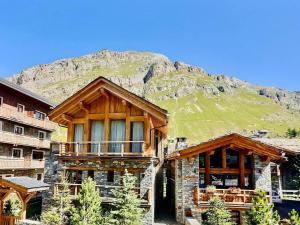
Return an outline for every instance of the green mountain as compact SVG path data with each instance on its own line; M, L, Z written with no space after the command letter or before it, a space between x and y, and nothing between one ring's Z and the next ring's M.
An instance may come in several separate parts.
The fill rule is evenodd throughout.
M99 76L104 76L125 88L168 110L170 114L170 138L181 136L188 137L190 143L196 143L229 132L237 132L245 134L250 134L260 130L269 130L271 136L284 136L288 128L300 128L300 93L287 91L281 89L254 85L236 78L223 75L212 75L200 68L180 62L173 62L164 55L146 52L117 52L105 50L80 57L60 60L47 64L38 65L24 70L20 73L8 78L10 80L20 85L44 96L57 103L63 100Z

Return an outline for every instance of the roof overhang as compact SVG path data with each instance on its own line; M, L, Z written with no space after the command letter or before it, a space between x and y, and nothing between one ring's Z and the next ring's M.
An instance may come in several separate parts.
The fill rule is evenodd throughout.
M284 161L285 159L284 155L285 149L279 147L275 147L241 135L234 133L232 134L223 136L210 141L204 142L198 145L192 146L172 153L168 156L168 160L177 159L189 158L194 156L205 152L212 151L219 148L229 147L234 148L240 151L245 151L246 154L253 153L259 156L268 157L272 161Z
M12 189L22 193L30 193L40 191L45 191L49 189L49 185L41 181L37 181L36 179L28 177L8 177L4 178L0 178L0 186Z
M95 94L100 93L104 91L107 91L118 97L150 114L153 117L157 119L162 123L167 124L168 120L168 112L156 105L132 93L103 77L99 77L70 97L64 101L51 111L48 116L53 121L57 123L64 124L60 122L60 117L65 114L69 111L77 107L78 108L80 103L83 102L87 104L91 103L94 99Z

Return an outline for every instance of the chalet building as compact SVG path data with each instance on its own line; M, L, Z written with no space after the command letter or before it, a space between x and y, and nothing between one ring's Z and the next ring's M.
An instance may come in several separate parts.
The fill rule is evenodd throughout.
M162 181L162 165L164 161L163 143L166 137L168 120L167 111L130 92L102 77L99 77L59 105L50 112L49 116L52 121L67 127L68 135L66 143L52 143L52 154L46 164L45 182L51 184L51 191L55 192L59 186L60 178L66 174L70 183L71 194L75 195L79 192L83 180L88 177L92 177L96 182L101 195L104 206L112 203L112 190L120 187L120 176L124 173L125 169L137 177L136 189L142 200L142 206L145 210L143 224L154 224L154 210L155 198L159 199L163 194Z
M280 200L280 195L275 195L281 191L281 183L279 166L281 162L285 162L284 153L286 149L267 144L259 141L236 134L230 134L198 145L175 151L168 156L167 187L167 197L174 209L177 221L183 223L187 217L193 217L200 221L205 217L204 211L209 207L209 201L213 196L217 196L224 200L227 208L231 211L234 224L244 224L243 216L246 210L251 207L251 202L255 194L255 189L260 189L265 191L269 197L270 202ZM209 185L213 185L216 189L213 188Z
M41 180L43 179L45 162L44 158L45 154L49 153L51 132L55 130L55 124L48 119L47 115L54 105L47 100L27 90L0 78L0 177L27 176Z

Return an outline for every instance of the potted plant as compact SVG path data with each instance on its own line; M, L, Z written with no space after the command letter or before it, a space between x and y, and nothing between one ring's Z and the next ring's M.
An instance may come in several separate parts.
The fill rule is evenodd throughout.
M208 185L206 188L206 192L209 194L215 193L216 191L216 187L213 185Z
M237 187L231 187L228 189L230 193L234 194L238 194L241 193L241 189Z

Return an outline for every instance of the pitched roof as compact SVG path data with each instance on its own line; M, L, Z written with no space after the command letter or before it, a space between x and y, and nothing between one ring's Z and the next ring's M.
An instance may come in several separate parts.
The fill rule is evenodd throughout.
M52 107L55 107L55 104L47 99L28 90L22 87L2 78L0 78L0 84L1 84L20 93L35 99L48 105Z
M7 186L15 188L13 189L18 189L25 192L33 192L37 191L48 190L50 186L47 184L41 181L37 180L36 179L24 176L20 176L22 177L5 177L1 179L0 180L0 184L4 184Z
M176 151L168 155L168 159L182 158L186 158L194 156L201 153L214 150L218 148L224 147L231 146L235 147L239 149L244 149L254 153L261 156L268 156L272 160L277 161L284 160L283 153L287 151L287 150L281 147L277 147L246 137L235 133L231 133L233 134L226 135L201 143L197 145L188 147L184 149Z
M279 147L284 148L287 153L294 154L300 154L300 139L296 139L278 138L257 138L253 139L263 143L277 147Z
M163 120L167 121L168 117L168 112L160 107L133 93L127 90L107 79L101 76L96 79L83 88L54 108L49 114L50 119L55 120L56 117L60 116L64 112L64 108L72 107L76 107L76 105L81 99L98 91L102 88L127 101L131 104L137 106L142 106L142 109L157 118Z

